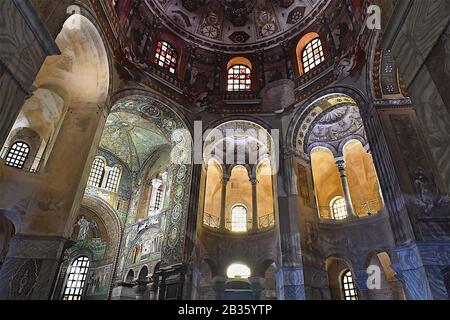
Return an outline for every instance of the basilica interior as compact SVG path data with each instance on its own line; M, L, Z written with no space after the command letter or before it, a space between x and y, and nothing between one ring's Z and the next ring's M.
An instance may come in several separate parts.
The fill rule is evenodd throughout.
M2 0L0 8L0 300L448 300L450 293L450 58L450 1L444 0Z

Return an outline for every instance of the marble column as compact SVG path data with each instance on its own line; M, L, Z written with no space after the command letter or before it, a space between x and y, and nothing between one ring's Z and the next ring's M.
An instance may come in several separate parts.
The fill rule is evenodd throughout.
M226 191L230 176L226 175L224 175L221 182L222 183L221 188L221 202L220 221L220 228L221 230L225 230L226 226Z
M353 205L351 198L351 196L347 178L346 173L346 164L344 160L337 160L336 163L337 167L339 171L341 182L343 190L344 196L345 201L348 214L348 218L352 219L353 218L357 218L357 217L354 212Z
M252 187L252 230L254 230L254 231L258 230L258 211L257 192L257 188L258 182L256 178L257 177L251 177L250 180Z
M294 171L293 154L285 154L283 159L280 163L280 173L278 176L278 204L280 215L279 214L280 234L280 243L282 258L282 264L277 274L277 289L279 298L283 300L302 300L306 299L304 272L302 257L300 236L299 221L297 186L296 175Z

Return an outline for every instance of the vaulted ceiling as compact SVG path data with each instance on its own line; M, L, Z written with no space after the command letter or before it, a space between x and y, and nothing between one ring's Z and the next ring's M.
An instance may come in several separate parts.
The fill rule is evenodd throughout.
M129 166L132 171L139 171L147 159L158 149L163 145L169 144L167 140L157 127L151 122L137 115L124 112L114 112L108 117L101 141L100 147L112 153Z

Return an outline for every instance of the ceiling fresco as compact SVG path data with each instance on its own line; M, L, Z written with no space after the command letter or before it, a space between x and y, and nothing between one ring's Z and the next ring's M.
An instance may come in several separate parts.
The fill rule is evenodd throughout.
M298 32L298 28L303 28L315 20L310 17L317 16L325 8L329 1L325 0L145 0L148 6L156 15L161 17L167 26L184 38L192 39L193 37L201 41L195 41L201 45L217 48L217 45L231 45L235 46L261 44L273 39L279 44L280 36L289 36Z
M100 143L100 147L105 149L117 156L121 160L128 165L131 170L135 171L139 171L141 167L152 153L161 146L169 143L162 133L152 122L134 114L123 112L114 112L108 117L102 138Z

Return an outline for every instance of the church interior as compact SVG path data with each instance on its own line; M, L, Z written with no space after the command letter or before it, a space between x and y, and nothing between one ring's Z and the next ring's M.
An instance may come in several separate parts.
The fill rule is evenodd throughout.
M450 34L450 0L4 0L0 2L0 276L0 300L448 300L450 296Z

